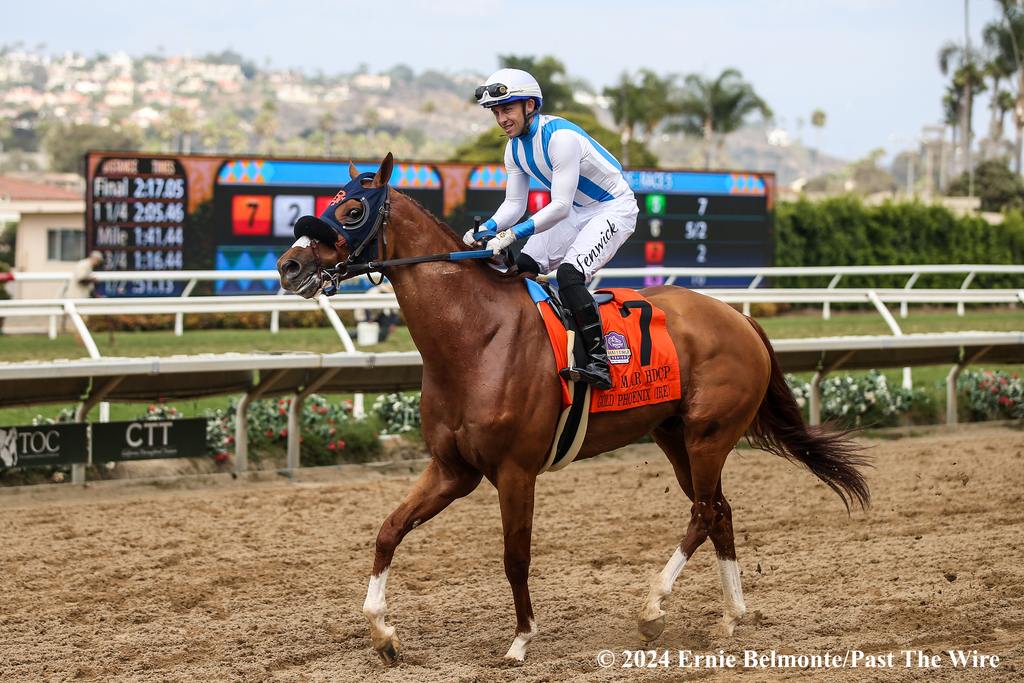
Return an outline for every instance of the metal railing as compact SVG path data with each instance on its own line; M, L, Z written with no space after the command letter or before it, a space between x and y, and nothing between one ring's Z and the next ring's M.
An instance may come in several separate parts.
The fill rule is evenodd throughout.
M934 264L930 265L828 266L713 267L691 268L659 267L627 268L607 268L597 274L591 284L591 288L596 288L604 282L624 279L657 278L664 284L673 284L681 278L691 278L691 284L706 284L707 279L726 278L752 278L746 289L758 289L767 277L831 277L826 289L836 290L844 277L906 275L907 279L901 291L906 291L908 296L899 300L901 317L908 317L908 304L915 300L908 295L922 275L960 274L964 276L958 289L966 291L978 274L1007 274L1024 275L1024 265L1010 264ZM278 280L277 270L216 271L204 270L183 270L179 271L98 271L93 274L97 282L111 282L143 280L186 282L180 297L189 297L199 282L218 281ZM0 273L0 282L69 282L73 274L69 272ZM824 319L830 319L832 301L822 301L822 314ZM278 312L272 311L271 329L276 332L278 325ZM968 300L956 301L958 314L962 317L965 313L964 305ZM744 304L744 313L750 315L749 302L739 302ZM176 329L180 327L180 317L176 322Z
M242 392L237 409L235 439L235 470L243 472L248 468L246 411L251 402L267 394L290 395L286 470L300 467L301 411L303 400L315 391L386 391L418 387L423 361L417 352L371 354L346 352L333 354L224 354L159 358L114 358L52 362L0 363L0 396L25 403L24 384L54 379L29 402L73 402L81 399L83 390L88 394L75 413L79 422L86 419L89 407L102 400L138 400L139 385L159 396L171 393L180 398L211 395L208 378L234 372L247 373L245 382L224 382L219 394ZM810 424L821 423L821 378L846 364L852 367L951 364L946 380L946 421L950 426L957 423L956 380L963 368L987 355L1003 362L1024 362L1024 332L954 333L772 340L773 347L785 372L814 371L809 406ZM73 482L85 482L85 465L73 466ZM65 384L68 379L78 379L79 383ZM252 373L259 371L258 382Z

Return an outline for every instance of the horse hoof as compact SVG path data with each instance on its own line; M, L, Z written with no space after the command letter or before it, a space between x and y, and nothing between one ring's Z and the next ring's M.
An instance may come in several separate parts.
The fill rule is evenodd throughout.
M640 621L638 627L641 636L645 642L650 642L658 638L664 631L666 624L666 617L664 613L661 616L651 620L644 621Z
M393 666L398 663L399 651L399 642L394 636L379 646L375 648L383 663L388 666Z
M714 637L727 638L732 636L734 632L736 624L731 621L722 621L712 630L712 634Z

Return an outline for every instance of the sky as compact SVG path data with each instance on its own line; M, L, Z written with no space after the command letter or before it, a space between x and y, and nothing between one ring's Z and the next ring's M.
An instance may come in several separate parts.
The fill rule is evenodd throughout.
M655 2L648 0L478 0L455 0L358 2L317 0L162 0L158 2L55 0L36 3L6 3L0 23L0 43L46 44L46 51L155 53L199 55L231 48L261 64L330 73L349 71L364 62L375 72L403 62L419 72L428 69L488 72L497 67L497 54L552 54L564 62L571 76L583 78L598 88L614 83L622 72L646 67L662 74L699 72L712 77L729 67L738 68L773 109L779 122L793 133L816 107L826 111L827 125L820 134L804 124L802 138L833 155L854 160L881 146L890 153L913 145L924 125L941 121L941 99L946 80L937 67L937 53L943 42L964 40L964 0L682 0ZM982 27L999 16L995 0L968 0L971 41L979 46ZM976 104L975 130L982 134L988 119L987 99Z

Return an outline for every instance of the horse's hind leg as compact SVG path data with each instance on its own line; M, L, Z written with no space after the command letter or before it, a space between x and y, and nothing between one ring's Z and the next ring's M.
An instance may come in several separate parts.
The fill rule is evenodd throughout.
M396 548L408 532L435 516L456 499L467 495L475 489L481 478L481 474L461 463L448 463L442 466L435 457L430 462L402 503L387 517L378 534L373 568L363 609L364 614L369 622L373 647L385 663L394 664L397 660L399 644L394 627L386 623L387 609L385 594L388 571Z
M741 583L740 571L735 552L731 507L722 493L720 481L714 501L715 520L709 535L715 548L723 592L724 607L723 618L718 633L724 636L731 636L736 626L746 612Z
M745 611L740 584L739 568L736 562L730 508L721 491L721 473L725 460L739 436L718 429L709 424L690 424L685 431L680 423L669 427L662 427L655 431L655 438L672 463L679 483L692 501L691 518L685 536L662 571L653 581L640 617L639 629L645 640L653 640L662 634L665 624L665 612L660 608L686 562L709 536L716 548L725 601L725 613L721 630L729 636Z
M695 547L685 553L682 542L676 549L666 565L659 574L652 579L650 587L640 614L638 628L645 641L651 641L660 636L665 627L665 612L662 608L663 599L671 592L672 586ZM677 481L690 500L694 499L689 460L685 444L682 420L674 417L655 430L653 435L656 442L665 453L673 468Z

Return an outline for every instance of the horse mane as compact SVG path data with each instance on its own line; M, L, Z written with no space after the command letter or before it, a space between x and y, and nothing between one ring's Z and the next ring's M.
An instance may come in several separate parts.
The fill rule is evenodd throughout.
M450 239L453 245L452 251L466 251L470 249L462 242L461 236L454 229L419 202L408 195L392 188L396 194L409 202L435 225L440 228ZM517 272L507 272L503 273L491 267L479 260L466 260L467 265L478 267L490 275L497 282L519 282L527 277Z

